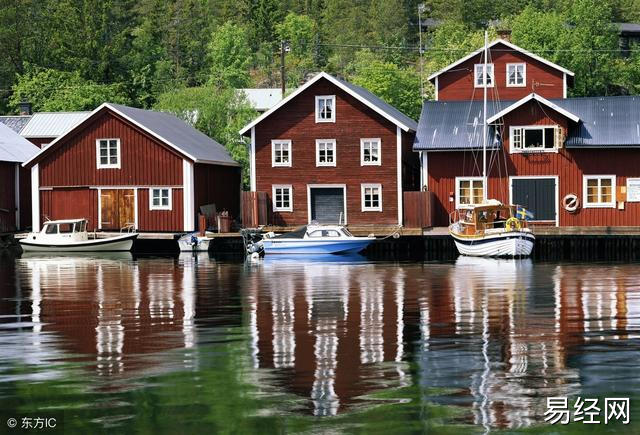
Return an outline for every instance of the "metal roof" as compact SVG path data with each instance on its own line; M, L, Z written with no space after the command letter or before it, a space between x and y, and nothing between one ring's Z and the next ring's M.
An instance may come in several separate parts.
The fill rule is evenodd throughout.
M14 131L8 126L0 122L0 161L22 163L28 160L39 152L41 150L29 141Z
M64 134L77 124L88 117L91 112L39 112L32 115L31 119L21 131L21 136L29 138L56 138Z
M640 96L617 96L613 97L589 97L548 100L554 104L581 119L576 123L571 123L566 143L566 147L617 147L640 146ZM423 106L414 144L414 150L452 150L477 148L482 146L481 134L482 130L482 101L426 101ZM517 102L513 101L492 102L488 103L487 119Z
M21 131L31 118L32 115L18 115L16 116L0 116L0 122L8 126L17 133L20 133Z
M282 98L282 90L279 88L242 88L237 90L237 91L245 94L248 101L257 111L262 112L269 110L279 102Z

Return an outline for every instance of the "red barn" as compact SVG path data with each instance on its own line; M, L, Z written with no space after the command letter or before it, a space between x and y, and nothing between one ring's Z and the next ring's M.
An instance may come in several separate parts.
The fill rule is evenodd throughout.
M33 229L37 230L45 218L54 219L86 217L90 220L89 228L100 230L116 230L131 225L140 231L175 232L194 230L198 208L213 202L219 211L225 209L233 216L238 216L240 189L240 168L223 146L173 115L114 104L104 103L87 117L53 142L25 164L31 171L33 204L32 211Z
M19 135L4 123L0 123L0 233L26 228L30 207L30 179L28 171L21 168L21 164L35 155L39 151L37 147Z
M324 73L320 73L241 130L241 134L250 136L251 191L266 192L270 199L273 223L283 225L307 224L312 221L357 224L397 225L403 222L403 190L418 190L419 162L411 147L417 123L365 89Z
M488 198L523 205L534 213L534 224L565 226L624 226L640 224L640 153L635 148L640 147L640 96L566 98L567 88L574 81L572 72L503 40L498 40L489 45L487 74L483 74L484 68L483 49L476 51L431 76L436 89L437 100L424 103L413 148L421 154L423 188L436 194L435 225L447 225L452 211L481 201L486 188ZM488 169L488 185L484 186L482 176L483 84L487 79Z

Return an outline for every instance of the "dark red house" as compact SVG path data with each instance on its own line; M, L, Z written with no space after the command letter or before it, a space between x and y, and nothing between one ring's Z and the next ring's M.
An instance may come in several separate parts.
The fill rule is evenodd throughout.
M4 123L0 123L0 233L22 229L28 225L28 218L31 206L30 201L30 182L29 173L21 167L22 163L34 156L39 151L37 147L19 135Z
M573 83L573 73L503 40L498 40L489 45L487 60L488 187L482 184L482 144L484 59L482 49L474 52L429 77L436 87L437 100L424 102L414 146L421 156L423 188L436 194L435 225L448 225L451 211L482 201L484 188L489 198L522 205L533 212L535 224L571 226L623 226L640 224L640 151L640 96L567 98L567 87Z
M272 224L297 225L316 221L328 223L399 225L403 222L403 190L418 190L419 162L411 148L417 123L365 89L324 73L320 73L241 130L241 134L250 136L251 190L268 194L272 209Z
M204 205L215 204L218 211L225 209L233 216L238 216L240 189L240 168L223 146L171 114L138 109L106 102L69 131L56 139L25 164L31 171L33 204L32 211L33 229L37 230L45 218L54 219L84 217L90 219L89 227L98 230L118 230L130 224L140 231L164 231L171 232L190 231L194 229L199 208Z

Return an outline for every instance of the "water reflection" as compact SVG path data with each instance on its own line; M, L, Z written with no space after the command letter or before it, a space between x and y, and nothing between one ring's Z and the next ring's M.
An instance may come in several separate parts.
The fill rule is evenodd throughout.
M205 255L188 253L176 258L133 258L129 256L24 257L10 262L0 259L0 394L14 394L13 383L70 379L69 370L61 362L72 362L93 387L109 398L127 388L144 388L139 381L151 379L162 386L161 375L181 373L180 384L194 390L182 399L205 407L220 398L196 393L208 376L222 383L229 377L247 386L243 400L260 402L256 415L336 417L384 403L375 394L380 391L396 391L388 419L430 419L421 409L430 403L457 410L449 423L474 425L479 428L519 428L543 423L547 397L580 395L588 397L611 393L636 394L640 389L636 371L640 330L640 279L633 264L537 264L527 260L498 260L461 257L454 263L399 263L371 262L362 257L331 257L316 259L276 257L249 263L219 263ZM286 397L286 406L274 406L279 397ZM419 391L415 396L405 396L407 388ZM222 360L229 371L218 373Z

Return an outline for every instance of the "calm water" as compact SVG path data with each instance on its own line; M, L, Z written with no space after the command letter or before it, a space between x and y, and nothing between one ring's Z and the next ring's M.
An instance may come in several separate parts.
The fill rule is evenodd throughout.
M600 398L631 397L631 432L640 430L640 374L640 266L635 264L557 264L466 258L447 263L368 261L361 257L315 261L276 257L253 263L218 261L205 255L174 258L136 258L126 255L0 258L0 434L8 416L51 414L62 420L67 433L178 433L363 432L462 433L496 431L543 431L547 396ZM592 426L577 424L553 429L570 432L620 430L620 426Z

